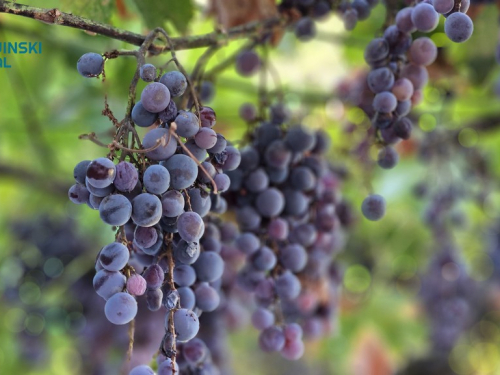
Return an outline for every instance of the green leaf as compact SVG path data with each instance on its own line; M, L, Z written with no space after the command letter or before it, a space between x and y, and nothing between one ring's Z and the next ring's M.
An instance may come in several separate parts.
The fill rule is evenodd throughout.
M63 6L62 10L66 12L70 12L75 15L81 16L95 21L108 23L110 20L113 11L115 7L115 0L61 0Z
M187 29L188 25L194 14L194 9L192 0L134 0L134 1L146 24L149 28L162 27L166 21L170 21L180 33L184 33Z

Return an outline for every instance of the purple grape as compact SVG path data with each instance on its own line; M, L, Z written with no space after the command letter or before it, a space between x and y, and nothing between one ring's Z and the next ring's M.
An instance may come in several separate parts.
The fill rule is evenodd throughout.
M146 365L141 365L133 368L129 373L129 375L155 375L154 371L148 366Z
M223 192L227 191L229 188L231 183L230 179L227 174L222 173L220 173L215 176L214 181L217 187L217 190L222 193Z
M189 151L195 159L201 162L202 162L208 157L207 150L198 147L193 138L191 138L186 141L184 145ZM188 152L184 149L181 151L186 155L191 157Z
M166 73L161 77L159 82L167 87L172 97L177 97L183 95L186 89L188 84L185 76L181 72L177 71L172 71L167 73Z
M275 319L274 314L268 309L260 307L261 308L259 308L253 312L251 319L252 325L257 329L261 331L274 325Z
M301 41L308 41L314 38L316 34L316 26L314 22L311 18L307 17L303 17L296 23L295 28L295 36ZM361 1L363 0L356 0Z
M161 161L169 159L175 152L177 148L177 142L175 138L169 135L169 130L164 128L157 128L150 131L144 136L143 141L143 148L148 149L154 147L156 149L149 151L145 154L149 159L157 161Z
M437 13L444 14L451 12L454 7L455 3L454 0L432 0L432 4Z
M275 282L276 292L279 298L284 299L292 299L296 298L300 294L301 288L301 283L299 279L291 272L288 270L276 278Z
M277 262L276 256L270 248L266 246L262 246L258 251L253 254L250 259L253 266L256 270L263 271L268 271L274 268Z
M202 237L204 230L204 223L202 218L197 213L193 212L185 212L179 216L177 224L179 235L187 242L196 242Z
M408 7L401 9L396 15L396 20L395 18L396 25L401 32L406 33L412 33L417 30L416 29L416 28L412 21L411 16L413 9L413 7Z
M143 90L141 94L141 102L143 107L149 112L154 113L158 113L166 109L170 101L170 92L166 86L158 82L152 82L146 86Z
M170 190L165 193L161 198L162 206L162 212L164 216L173 218L181 215L184 211L185 201L183 195L179 191L175 190Z
M460 43L464 42L470 38L473 32L473 23L470 17L464 13L457 12L452 14L446 19L444 27L445 33L451 41L456 43Z
M136 317L137 311L137 303L135 299L130 294L121 292L114 295L109 299L107 301L105 305L105 314L107 319L112 323L116 325L123 325L128 323Z
M207 283L201 283L195 288L196 306L201 310L205 312L210 312L215 310L219 306L220 302L220 297L217 291Z
M137 126L142 127L148 127L154 124L158 118L158 114L147 111L139 100L134 106L132 110L131 116L133 121Z
M222 276L224 269L224 262L220 255L214 252L202 252L196 262L192 265L196 272L198 281L212 282L217 280Z
M134 232L134 239L138 245L144 248L148 248L154 245L157 241L158 237L158 233L155 227L147 227L137 226Z
M145 64L140 67L140 77L143 81L148 82L152 82L155 80L156 76L156 68L154 65L150 64Z
M216 145L206 151L210 152L208 153L214 154L218 154L225 150L226 146L227 146L227 142L225 139L222 135L217 133L217 140Z
M115 178L116 174L116 168L113 162L106 158L99 158L94 160L88 165L86 175L88 181L93 187L100 188L104 188L112 184Z
M202 127L195 136L194 140L195 140L196 145L202 149L210 149L216 145L217 141L217 135L215 131L209 128L203 127Z
M254 253L259 249L260 245L260 241L258 237L252 233L248 232L246 233L242 233L236 238L235 243L236 248L246 255L250 255Z
M286 341L284 346L282 350L281 348L280 354L286 359L291 360L297 360L303 356L305 349L305 347L303 341L299 340L296 340L292 341Z
M127 264L130 256L129 251L126 246L122 244L117 242L112 243L107 245L100 251L99 260L101 264L106 270L111 271L118 271L124 268Z
M102 269L96 273L93 279L93 286L95 290L98 295L106 300L117 293L122 292L126 284L126 279L124 275L119 272L109 271Z
M356 9L350 8L345 11L342 15L342 19L344 24L344 28L348 31L350 31L354 29L357 23L358 19L358 13Z
M194 366L195 366L203 362L209 354L209 350L203 341L198 338L194 338L185 344L182 348L182 352L187 362Z
M132 274L128 279L126 285L127 290L131 295L140 296L144 294L146 292L147 284L146 280L140 275L136 274Z
M391 91L395 96L398 101L405 101L410 100L413 94L413 85L411 81L409 79L405 78L401 78L395 81Z
M410 48L410 54L412 62L417 65L427 66L433 63L437 57L437 48L433 41L429 38L425 37L421 37L415 40L414 40Z
M267 174L263 168L257 168L246 176L246 178L244 182L245 188L249 191L253 193L257 193L265 190L269 185L269 178Z
M236 219L241 230L247 231L256 230L259 226L261 222L261 217L253 207L249 206L245 206L237 209L236 214Z
M169 125L174 121L177 116L178 111L176 103L172 100L170 100L169 104L166 109L158 113L158 116L161 121Z
M359 21L360 20L364 20L368 18L371 12L371 10L370 6L366 0L354 0L351 5L357 12Z
M193 242L189 243L183 240L181 240L174 250L174 255L177 260L186 265L190 265L196 262L200 255L200 248L199 243Z
M399 156L397 152L392 147L388 146L387 146L383 148L379 151L379 152L377 161L379 166L384 169L392 169L397 164L399 160Z
M186 265L180 264L182 265L177 265L174 269L174 282L181 287L188 287L194 284L196 280L196 272L192 266Z
M185 309L180 309L174 312L174 325L177 336L177 340L180 342L186 342L190 340L195 337L199 330L199 321L197 315L193 311ZM167 314L165 325L168 329L169 323L169 319Z
M263 217L269 217L267 218L278 216L283 210L285 206L285 199L283 193L279 190L275 188L269 188L258 194L255 204L258 211Z
M102 73L104 66L104 60L102 56L96 53L87 53L80 57L77 63L77 69L79 73L83 76L88 78L92 77L96 77Z
M195 161L188 156L180 154L176 154L167 160L164 165L168 170L170 174L171 180L170 184L173 189L180 190L185 189L192 185L195 181L197 177L198 171L198 167Z
M395 110L397 105L397 100L395 96L390 92L387 91L376 94L374 98L373 103L373 107L376 111L384 113L389 113Z
M252 51L243 51L237 56L236 61L236 70L240 75L245 76L250 76L256 73L260 68L261 64L261 60L259 56L256 52Z
M388 67L384 67L382 68L374 69L368 74L367 79L368 86L373 93L379 93L385 91L391 90L393 86L394 82L394 75Z
M413 64L409 64L405 65L401 72L402 77L409 79L412 83L414 88L414 95L417 90L423 88L427 84L428 78L428 73L426 67L420 66Z
M224 163L222 163L222 169L225 171L230 171L234 170L239 166L241 159L241 155L239 151L235 147L231 146L227 146L224 151L225 151L226 155L226 159Z
M295 168L291 171L289 179L291 187L297 190L305 191L309 191L313 189L316 185L316 178L314 174L310 168L304 166L300 166Z
M271 238L277 240L286 240L289 234L289 226L287 221L283 219L278 217L271 220L268 227L268 233L270 237Z
M190 138L195 136L199 130L199 126L198 119L194 113L187 111L178 111L177 117L175 118L175 122L177 126L176 130L178 135L185 138Z
M150 311L156 311L160 309L162 305L163 293L161 289L148 289L146 292L146 302L147 306Z
M364 53L364 57L366 62L371 65L379 62L387 58L389 54L389 43L383 38L374 38L368 45L365 49Z
M82 185L85 185L86 175L87 170L88 166L91 162L90 160L85 160L80 162L75 166L73 175L76 182Z
M400 119L394 124L394 131L396 135L402 139L409 139L411 135L412 127L412 123L410 119L406 117L404 117Z
M245 103L240 106L239 111L239 116L244 120L248 122L254 121L256 119L257 115L257 111L256 107L252 104L248 103Z
M98 197L103 198L109 195L114 192L115 189L114 184L108 185L107 187L103 188L97 188L93 186L89 183L88 179L86 179L85 184L86 187L89 192L94 195Z
M282 330L276 326L272 326L262 331L259 337L259 345L261 349L265 352L281 351L285 345L285 338Z
M437 27L439 20L439 15L436 11L433 6L427 3L422 2L416 5L412 10L411 19L413 23L417 30L424 32L428 32L432 31Z
M305 268L307 261L307 253L304 247L298 244L289 244L280 250L279 258L280 262L285 268L290 270L294 272L299 272Z
M374 221L378 221L384 216L386 207L385 199L382 196L375 194L367 196L364 200L361 207L363 215L369 220Z
M285 144L288 146L291 151L299 153L300 152L305 152L313 149L315 144L316 139L314 134L306 128L301 125L296 125L289 128L287 133L284 139Z
M161 287L163 283L164 279L164 272L162 268L158 265L156 264L152 264L154 265L151 265L144 271L143 276L146 281L147 285L147 289L153 290Z
M177 289L177 291L179 295L180 305L181 308L188 309L190 310L195 308L196 304L196 297L194 292L191 288L187 287L181 287ZM175 307L175 303L170 304ZM167 306L166 307L170 309L170 308L171 307Z
M133 191L138 182L138 172L134 165L126 161L122 161L116 165L116 176L113 183L116 189L123 192L129 192Z
M90 194L88 190L85 186L78 184L74 184L76 185L71 186L68 192L68 196L71 201L72 202L76 204L87 204L89 201Z
M216 122L216 114L214 110L210 107L204 106L205 107L201 107L199 114L200 119L201 123L201 126L207 128L212 128L215 126Z
M124 225L126 223L130 220L132 212L132 205L128 199L124 196L119 194L111 195L104 198L99 205L99 209L100 217L102 221L109 225L118 226Z
M152 194L147 193L143 193L134 198L132 202L132 213L131 217L135 224L141 226L146 227L150 227L156 224L160 221L162 214L162 204L159 198Z
M160 195L166 192L170 185L170 175L168 170L164 166L160 165L150 165L144 173L143 178L143 182L144 186L148 192L153 194Z

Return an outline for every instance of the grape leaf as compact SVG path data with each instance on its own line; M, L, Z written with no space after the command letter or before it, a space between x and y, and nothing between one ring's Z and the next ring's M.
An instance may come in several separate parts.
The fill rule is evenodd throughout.
M219 23L223 25L226 29L253 21L263 20L277 15L278 12L275 0L211 0L211 13L215 15Z
M194 9L192 0L133 0L144 21L149 28L162 27L166 21L170 21L179 32L184 33L187 29L188 25L194 14Z
M108 23L115 8L115 0L62 0L62 11L69 12L75 15L81 16L95 21Z

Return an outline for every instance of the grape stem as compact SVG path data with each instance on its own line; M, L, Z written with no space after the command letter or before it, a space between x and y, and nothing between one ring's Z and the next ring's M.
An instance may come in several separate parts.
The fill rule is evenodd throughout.
M48 24L64 26L70 27L98 34L134 45L139 46L143 45L147 37L139 34L113 27L107 24L97 22L86 18L63 12L56 8L51 9L45 8L40 8L7 1L0 1L0 13L5 13L34 19ZM174 38L172 38L169 46L165 47L149 44L147 51L153 54L159 54L168 51L172 48L176 50L182 50L199 48L217 45L223 45L232 40L247 38L254 34L259 34L264 30L268 31L276 27L284 28L289 22L284 16L279 16L259 21L255 21L231 28L225 31L218 30L207 34Z

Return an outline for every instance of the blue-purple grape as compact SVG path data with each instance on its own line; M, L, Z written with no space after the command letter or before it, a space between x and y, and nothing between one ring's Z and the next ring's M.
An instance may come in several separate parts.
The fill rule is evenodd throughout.
M137 303L135 299L128 293L121 292L114 295L108 299L105 305L105 314L107 319L112 323L116 325L123 325L128 323L134 319L137 313Z
M96 53L87 53L80 57L77 63L77 69L79 73L83 76L88 78L92 77L96 77L102 73L104 66L104 60L102 56Z
M178 71L173 71L166 73L161 77L159 82L167 87L172 97L177 97L183 95L188 85L186 77L182 73Z
M188 156L180 154L176 154L167 160L164 165L168 170L170 174L171 180L170 184L173 189L180 190L185 189L192 185L195 181L197 177L198 173L198 167L195 161L194 161Z
M134 106L132 110L131 116L133 121L137 126L142 127L148 127L154 124L158 117L158 113L153 113L146 110L143 105L141 101L138 101Z
M167 87L159 82L152 82L146 86L143 90L141 94L141 102L143 107L148 111L152 113L158 113L164 110L169 105L171 95Z
M101 202L99 206L99 211L100 217L106 224L115 226L119 226L123 225L129 221L131 217L132 211L132 205L128 199L124 196L120 194L116 194L114 195L110 195L104 198Z
M107 300L112 296L117 293L122 292L125 287L126 283L126 277L119 272L113 271L109 271L102 269L96 273L93 279L93 286L97 294L101 297Z

